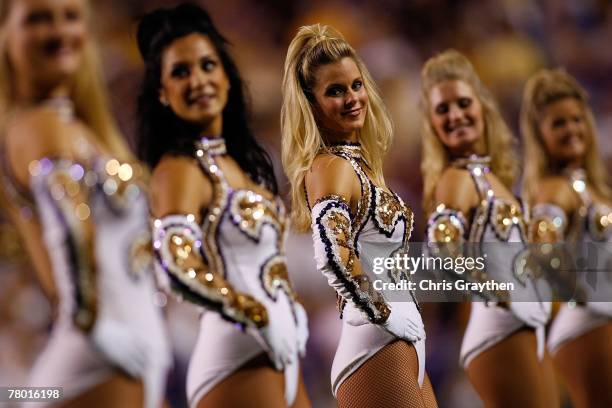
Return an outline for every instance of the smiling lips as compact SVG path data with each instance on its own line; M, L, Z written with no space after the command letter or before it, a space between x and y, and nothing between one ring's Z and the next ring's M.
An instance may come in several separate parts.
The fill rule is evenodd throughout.
M205 94L199 94L187 97L187 101L188 105L195 105L193 104L202 105L207 105L217 96L213 93L209 93Z
M569 146L573 147L581 144L582 142L582 138L580 135L572 134L561 139L561 144L564 146Z
M465 130L470 127L472 127L473 124L471 120L466 120L459 123L451 125L450 123L446 124L445 126L445 130L447 134L450 134L455 132L459 132L463 130Z
M70 44L68 41L64 41L60 39L54 39L44 43L43 47L45 54L51 57L56 57L61 56L68 55L72 53L76 50L75 46Z
M342 115L343 116L351 118L355 118L359 116L360 115L363 108L359 107L360 108L355 108L348 111L343 112Z

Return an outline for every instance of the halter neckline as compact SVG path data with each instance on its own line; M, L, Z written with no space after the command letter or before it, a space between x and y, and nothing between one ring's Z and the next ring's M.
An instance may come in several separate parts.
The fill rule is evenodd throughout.
M488 168L490 164L491 160L490 156L481 156L474 154L467 157L458 158L451 161L451 166L459 168L468 168L477 166L484 167Z
M218 156L227 154L227 150L226 146L225 139L220 136L204 136L200 138L196 144L198 149L195 153L199 156L205 152L212 156Z
M362 159L361 146L360 142L335 142L330 144L329 143L328 151L333 154L342 154L357 160Z

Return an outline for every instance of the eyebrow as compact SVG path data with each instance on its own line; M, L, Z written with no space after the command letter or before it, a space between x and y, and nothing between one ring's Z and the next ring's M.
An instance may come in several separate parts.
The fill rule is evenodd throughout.
M336 86L343 87L346 85L340 83L334 82L326 86L326 89ZM351 84L355 82L356 81L362 81L363 83L363 79L362 76L358 76L360 77L357 77L351 81Z
M198 62L205 59L214 60L219 60L220 58L214 54L212 53L208 53L197 57ZM172 66L174 66L180 64L187 64L191 63L187 61L183 58L177 58L173 63L172 61Z

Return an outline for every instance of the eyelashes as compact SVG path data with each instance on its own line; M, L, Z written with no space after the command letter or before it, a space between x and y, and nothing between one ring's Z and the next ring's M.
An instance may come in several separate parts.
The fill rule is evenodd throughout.
M170 73L170 77L177 79L182 79L188 77L191 73L193 69L191 65L187 63L176 63ZM200 68L204 72L209 73L214 71L219 65L219 61L209 57L205 57L200 60L199 64Z
M465 109L469 108L472 104L473 102L471 98L463 97L464 98L459 98L456 103L460 109ZM445 102L437 105L435 109L435 112L440 115L443 115L449 112L451 104Z
M332 85L326 90L325 95L328 96L334 97L343 95L345 93L347 89L345 86L337 85ZM356 92L362 89L363 85L363 81L360 79L356 79L351 85L351 89Z

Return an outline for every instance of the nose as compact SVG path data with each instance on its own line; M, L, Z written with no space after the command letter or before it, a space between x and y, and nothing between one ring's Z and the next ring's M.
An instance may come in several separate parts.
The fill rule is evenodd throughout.
M346 92L345 97L344 104L346 108L349 108L353 106L357 103L358 97L357 92L352 90L353 89L350 89Z
M460 107L453 103L453 104L450 105L449 110L449 119L451 123L462 120L464 115L463 111Z
M190 87L193 88L197 88L203 86L206 82L207 78L207 74L201 69L200 68L192 70L190 77Z
M566 131L570 133L571 134L576 134L580 132L581 128L580 124L575 121L570 119L566 123Z

